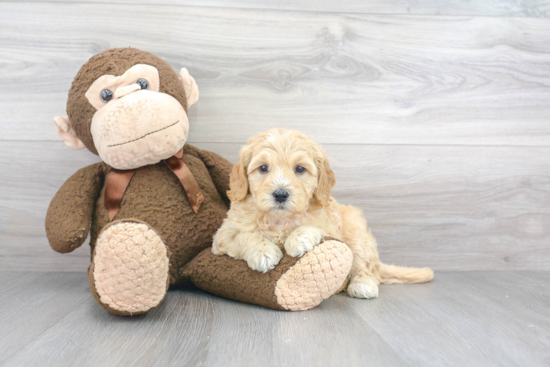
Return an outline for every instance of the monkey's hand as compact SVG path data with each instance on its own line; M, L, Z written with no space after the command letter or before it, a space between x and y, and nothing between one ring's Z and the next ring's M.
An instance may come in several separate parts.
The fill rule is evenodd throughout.
M46 233L51 247L56 251L62 253L70 252L82 245L89 233L94 207L94 203L100 190L105 174L105 168L103 163L98 163L79 170L64 183L52 200L48 209L46 217Z

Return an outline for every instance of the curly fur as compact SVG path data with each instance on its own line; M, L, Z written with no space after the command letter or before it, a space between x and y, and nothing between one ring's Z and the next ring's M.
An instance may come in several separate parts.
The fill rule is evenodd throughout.
M223 224L214 237L213 250L214 254L226 254L234 258L246 260L249 266L257 271L266 272L274 268L283 256L283 248L290 256L301 256L312 249L324 235L342 239L353 252L353 264L348 277L349 281L347 291L350 296L360 298L370 298L378 296L378 284L383 283L419 283L433 279L433 271L427 268L417 269L385 265L379 261L376 241L368 227L361 210L357 207L338 204L330 194L336 180L325 153L312 139L295 130L273 129L250 139L247 145L242 148L239 161L232 169L229 197L232 201L231 208ZM286 190L290 197L281 204L275 200L273 193L281 189ZM305 172L300 173L295 169L299 166L305 168ZM259 169L266 165L268 172L263 172Z

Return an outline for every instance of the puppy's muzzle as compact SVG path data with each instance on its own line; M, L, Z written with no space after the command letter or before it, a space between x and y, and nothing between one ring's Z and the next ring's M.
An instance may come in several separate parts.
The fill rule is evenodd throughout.
M272 195L278 203L283 203L288 199L289 195L288 191L287 191L283 189L279 189L279 190L274 191Z

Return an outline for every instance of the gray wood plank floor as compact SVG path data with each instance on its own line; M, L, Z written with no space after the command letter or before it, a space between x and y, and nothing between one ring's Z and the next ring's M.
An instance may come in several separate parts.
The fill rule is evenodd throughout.
M439 272L432 283L417 285L382 285L379 299L369 300L352 299L343 294L334 296L313 310L294 313L275 311L229 301L195 290L185 289L171 290L163 305L143 317L124 318L109 314L98 305L89 292L86 273L52 273L0 272L0 366L265 366L467 366L547 366L550 362L550 272Z

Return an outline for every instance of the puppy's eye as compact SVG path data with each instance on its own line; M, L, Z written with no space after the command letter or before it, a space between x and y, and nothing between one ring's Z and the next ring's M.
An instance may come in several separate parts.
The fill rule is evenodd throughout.
M104 101L106 103L110 101L111 100L113 96L113 92L110 90L106 89L101 91L100 96L103 102Z
M262 173L267 173L268 171L268 167L267 165L263 165L259 167L259 171Z
M140 89L148 89L148 84L147 80L146 80L142 78L143 79L139 79L136 83L142 88Z
M298 173L303 173L307 170L305 168L301 166L297 166L295 169L295 172Z

